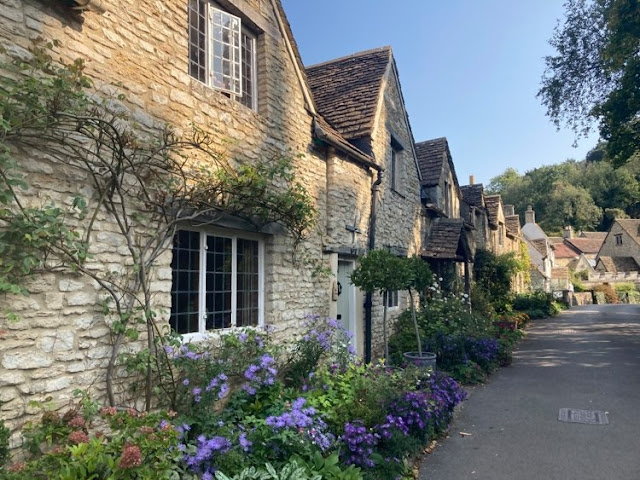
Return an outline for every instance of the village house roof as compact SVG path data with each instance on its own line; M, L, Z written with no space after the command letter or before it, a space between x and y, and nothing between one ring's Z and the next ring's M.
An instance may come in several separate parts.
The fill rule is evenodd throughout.
M546 256L549 254L549 250L548 250L550 245L547 241L546 239L530 239L530 243L533 245L536 250L544 256Z
M467 203L472 206L479 207L484 207L483 194L484 196L483 184L474 184L472 185L466 185L460 187L463 199Z
M459 253L463 224L463 219L459 218L437 218L432 224L429 233L429 237L425 247L421 252L421 256L426 257L440 259L458 259L462 256Z
M507 232L517 235L521 230L520 223L520 219L519 215L510 215L505 217L505 223Z
M497 228L498 224L499 212L501 195L497 194L498 195L485 195L484 200L487 208L488 214L489 224Z
M453 177L457 184L457 179L450 152L447 139L443 137L421 142L415 144L416 154L420 171L422 176L422 186L433 186L439 184L445 162L449 162Z
M633 257L619 257L601 256L598 260L604 267L606 272L612 272L610 273L621 272L625 272L640 271L640 267Z
M307 77L318 111L330 125L348 140L360 138L371 134L380 95L383 77L392 58L392 48L387 46L379 48L356 53L351 55L310 66L306 68Z
M550 242L555 245L558 244L564 243L564 237L553 236L549 236L547 237Z
M596 238L604 240L607 236L607 232L597 232L581 231L578 238L584 237L585 238Z
M570 244L564 243L554 243L555 258L575 258L580 255L581 251L574 249Z
M579 253L581 252L587 254L597 254L602 246L605 238L572 238L570 239L565 239L565 244L569 244L573 248Z
M625 232L637 242L640 243L640 219L616 219L615 221L620 225Z

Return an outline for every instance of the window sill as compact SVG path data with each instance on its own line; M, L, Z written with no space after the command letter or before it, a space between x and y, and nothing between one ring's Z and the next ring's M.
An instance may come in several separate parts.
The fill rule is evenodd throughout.
M242 109L252 113L257 116L259 116L259 110L248 107L242 103L232 98L224 91L208 85L190 76L191 81L190 86L190 91L192 96L197 99L206 100L221 100L228 103L231 107L237 106Z
M266 330L265 325L257 325L259 326L239 327L233 327L203 332L197 332L182 334L180 336L183 344L195 343L194 344L207 342L208 341L216 341L227 335L244 331L259 330Z

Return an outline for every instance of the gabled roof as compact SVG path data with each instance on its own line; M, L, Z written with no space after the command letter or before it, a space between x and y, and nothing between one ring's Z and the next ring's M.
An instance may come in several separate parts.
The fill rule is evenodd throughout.
M511 233L515 235L519 234L521 229L520 224L520 219L519 215L515 214L511 215L505 217L505 222L506 228L508 233Z
M555 258L577 258L581 252L573 248L570 244L564 243L554 243L555 253Z
M548 249L549 245L546 239L531 239L530 242L538 252L542 254L543 256L547 256L549 254L549 250Z
M640 243L640 219L617 219L615 220L623 229L623 230L637 242Z
M392 58L392 50L389 46L361 52L345 57L306 67L307 78L319 113L323 115L327 122L347 139L351 140L366 136L372 132L379 96L381 92L382 80Z
M437 185L440 180L444 162L448 161L451 157L449 150L448 143L445 137L420 142L415 144L416 154L420 171L422 175L422 186L428 186Z
M550 242L555 245L557 244L564 243L564 237L550 236L547 237Z
M501 201L501 196L498 194L494 195L485 195L484 200L486 206L488 211L489 224L497 228L498 224L499 212Z
M617 272L631 272L640 271L640 267L637 263L633 257L617 257L603 256L598 258L598 262L601 262L604 267L606 272L616 273Z
M583 238L581 237L588 238L596 238L604 240L607 236L607 232L593 232L582 231L580 234L578 238Z
M601 247L604 242L604 238L572 238L570 239L565 239L565 243L570 245L572 247L577 251L587 254L597 254Z
M432 222L426 246L421 252L422 257L441 259L449 259L453 260L460 259L464 254L460 250L462 239L463 219L459 218L438 218Z
M471 185L466 185L460 187L463 199L467 203L472 206L479 207L484 207L484 193L483 184L475 184Z

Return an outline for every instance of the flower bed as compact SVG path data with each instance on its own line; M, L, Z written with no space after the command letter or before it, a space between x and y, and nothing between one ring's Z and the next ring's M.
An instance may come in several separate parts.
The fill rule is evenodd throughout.
M173 409L148 414L131 409L100 408L85 397L65 413L45 412L41 422L24 431L31 457L24 463L16 463L0 472L7 479L74 478L119 479L286 479L383 479L402 478L407 472L407 459L447 429L454 407L467 396L455 381L440 373L431 374L413 368L391 369L381 364L365 365L357 362L350 351L349 339L335 321L311 318L299 339L290 345L277 347L270 342L268 333L253 330L227 335L219 342L194 345L173 344L165 347L169 363L156 379Z

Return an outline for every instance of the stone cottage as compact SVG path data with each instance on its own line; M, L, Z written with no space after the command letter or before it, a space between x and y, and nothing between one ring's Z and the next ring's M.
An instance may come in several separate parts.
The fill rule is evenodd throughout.
M420 173L417 167L413 136L405 107L395 61L390 47L382 47L307 67L307 76L318 111L330 126L348 141L349 145L365 153L370 159L369 164L355 161L344 153L329 146L326 151L327 216L323 251L329 258L337 279L339 294L331 307L331 313L343 322L344 326L355 334L357 345L362 346L365 358L371 358L372 352L379 354L371 340L381 338L383 304L380 297L365 294L350 283L349 276L357 264L358 257L368 249L384 248L400 256L419 254L422 211L419 197L420 185ZM408 297L402 292L392 292L387 300L392 319L408 305Z
M475 243L473 239L472 225L461 215L462 196L449 146L446 138L442 137L417 143L416 148L418 163L421 173L421 196L426 211L424 229L425 240L421 255L432 265L432 270L445 280L445 287L452 289L457 282L458 288L464 287L465 292L470 293L471 266L475 252Z
M636 219L615 219L610 228L604 241L601 246L597 256L595 270L600 273L640 272L640 220Z
M98 95L108 96L149 135L170 124L179 133L196 125L213 141L212 148L233 163L291 157L295 173L312 199L317 221L299 247L305 258L292 255L295 239L278 225L261 228L237 218L221 216L185 221L153 265L151 289L158 325L169 326L189 340L198 340L204 333L238 327L275 326L281 336L295 332L304 317L312 314L337 316L355 336L355 347L368 359L381 351L382 298L361 293L347 281L360 255L372 248L384 248L403 256L421 252L424 210L420 200L421 176L392 51L388 46L304 69L280 0L193 0L88 2L89 9L77 9L74 1L19 0L3 4L0 20L0 43L9 54L28 58L33 37L55 40L54 56L69 61L82 57ZM26 285L31 295L7 297L2 303L20 319L0 318L0 412L12 431L37 412L29 403L49 400L59 407L70 399L74 389L88 389L96 400L106 401L105 368L113 354L112 335L101 306L104 296L99 284L83 275L65 270L39 275ZM85 172L62 167L57 159L37 149L24 148L14 152L31 185L24 201L36 203L43 197L67 206L79 192L91 202L97 193L88 187ZM130 262L126 245L108 212L99 212L92 234L89 267L95 271L122 272ZM402 292L395 292L387 301L395 316L408 306ZM126 385L117 385L112 404L127 401ZM455 212L457 196L438 208ZM127 344L128 351L136 351L145 335ZM450 182L450 195L457 195Z

